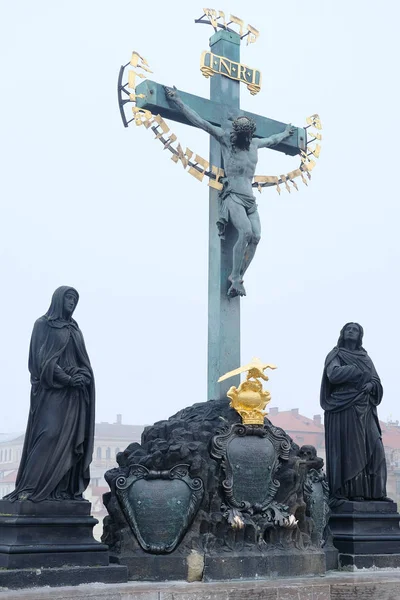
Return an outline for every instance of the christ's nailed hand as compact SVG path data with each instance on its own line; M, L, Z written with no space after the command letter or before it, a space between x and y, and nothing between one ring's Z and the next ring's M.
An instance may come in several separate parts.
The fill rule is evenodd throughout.
M296 130L296 126L295 128L292 124L288 124L285 131L288 136L288 137L292 135L293 135Z
M173 88L167 87L169 86L164 86L165 93L168 100L175 101L179 99L179 97L177 89L174 85Z

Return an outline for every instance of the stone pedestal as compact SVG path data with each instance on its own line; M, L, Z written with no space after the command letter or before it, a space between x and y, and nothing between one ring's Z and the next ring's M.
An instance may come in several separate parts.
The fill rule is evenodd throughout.
M20 578L29 580L29 571L46 570L51 581L58 580L70 585L74 583L71 567L75 574L77 583L96 581L108 582L127 581L126 569L115 565L109 566L109 555L107 546L96 541L93 536L93 527L98 521L90 515L91 503L84 501L45 501L38 503L28 501L20 502L11 502L7 500L0 500L0 564L2 579L2 585L6 585L8 579L12 580ZM69 567L68 578L63 576L66 567ZM42 585L49 585L44 580ZM81 567L83 575L78 572ZM87 567L93 567L93 572Z
M275 550L268 552L245 551L239 552L212 553L193 551L189 554L155 555L147 554L127 555L118 557L118 563L128 566L129 580L138 581L206 581L204 582L254 579L268 579L272 577L324 575L327 567L324 550L315 550L307 552L292 549L286 550Z
M400 567L400 515L394 502L372 501L355 502L345 501L332 510L329 523L333 538L333 542L339 553L339 568L345 568L396 567Z

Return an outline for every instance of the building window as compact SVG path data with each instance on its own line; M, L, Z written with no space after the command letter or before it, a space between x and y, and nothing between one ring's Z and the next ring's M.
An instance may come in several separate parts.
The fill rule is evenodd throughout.
M102 451L101 447L97 447L97 451L96 453L97 459L101 459L102 457Z
M108 447L106 450L106 459L111 459L111 449Z

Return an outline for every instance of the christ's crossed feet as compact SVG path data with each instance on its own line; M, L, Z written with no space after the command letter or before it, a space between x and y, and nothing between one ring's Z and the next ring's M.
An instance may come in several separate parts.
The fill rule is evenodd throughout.
M227 293L228 296L232 298L238 296L246 296L246 292L243 284L243 280L238 281L234 281L231 277L231 276L228 278L230 283L231 284Z

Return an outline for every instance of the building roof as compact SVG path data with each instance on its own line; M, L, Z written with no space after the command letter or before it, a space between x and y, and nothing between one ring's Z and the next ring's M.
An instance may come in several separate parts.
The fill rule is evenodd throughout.
M292 409L288 411L280 411L276 408L270 408L268 416L269 420L275 425L280 427L290 435L296 443L315 445L313 446L318 447L324 446L324 428L320 415L315 415L313 419L300 414L298 409ZM390 423L380 422L382 433L383 446L388 450L400 450L400 427L398 422Z
M400 429L397 424L385 423L380 421L382 432L382 437L383 443L385 448L393 450L400 449Z
M130 443L140 441L145 425L138 425L122 424L122 415L117 415L117 419L115 423L101 422L95 424L95 441L100 443L103 439L108 440L115 440L115 442L121 442L121 451L125 448L124 444L128 445ZM16 433L0 433L0 445L2 444L14 442L23 444L25 433L18 432Z
M99 440L103 438L119 440L124 440L129 443L137 441L140 441L142 432L143 432L145 425L131 425L119 423L112 423L102 422L100 423L96 423L95 428L95 439Z
M288 411L279 411L273 408L269 412L268 417L273 424L285 430L290 431L313 433L324 433L324 427L321 422L321 418L318 414L312 419L300 414L299 413L299 409L292 409Z
M7 473L4 477L0 478L0 484L5 483L11 483L15 484L17 476L18 471L19 470L15 469L8 472Z
M0 433L0 444L3 443L8 443L16 441L20 441L19 438L23 441L25 435L24 432L18 432L16 433Z

